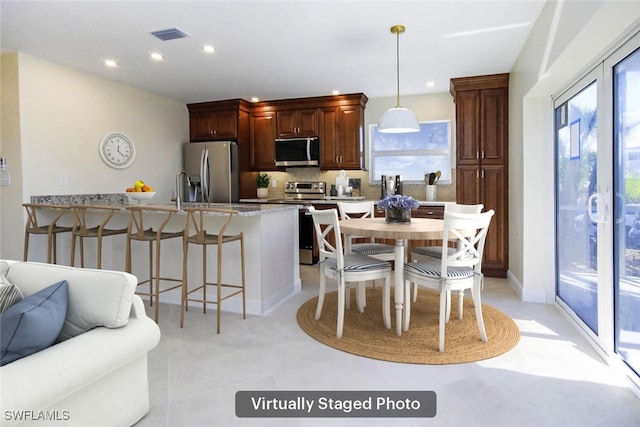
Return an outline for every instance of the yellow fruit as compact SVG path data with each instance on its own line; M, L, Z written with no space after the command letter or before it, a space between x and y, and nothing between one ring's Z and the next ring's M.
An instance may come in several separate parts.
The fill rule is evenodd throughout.
M144 187L145 183L143 181L139 180L137 180L134 185L134 187L139 188L140 188Z

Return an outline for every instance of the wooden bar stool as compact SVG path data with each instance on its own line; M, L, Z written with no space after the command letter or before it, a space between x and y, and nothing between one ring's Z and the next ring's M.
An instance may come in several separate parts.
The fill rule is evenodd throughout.
M25 229L24 252L23 260L28 261L28 251L30 234L47 235L47 263L57 263L57 245L56 236L60 233L71 232L73 227L67 226L59 226L58 222L64 214L70 211L70 207L67 205L41 204L23 203L27 213L27 220ZM43 221L38 222L38 209L44 209L51 210L54 215L53 219L47 221L47 225L41 225Z
M159 294L182 287L182 278L175 278L161 277L161 241L174 238L183 238L184 234L183 230L171 232L164 231L166 226L169 222L174 214L178 209L173 207L159 206L147 207L149 206L126 206L131 214L128 226L127 234L125 272L132 273L132 241L148 242L148 279L143 281L138 280L138 286L149 282L149 292L137 292L138 294L149 296L150 306L155 306L154 318L158 323L159 311ZM151 227L145 230L144 221L145 217L144 210L153 211L153 217L159 217L162 221L155 231ZM161 281L178 282L179 284L161 289L160 286ZM155 247L155 264L154 261L154 245Z
M238 294L242 294L242 301L243 319L246 319L244 232L227 236L225 232L233 217L238 211L228 209L196 207L198 208L183 208L187 213L183 244L183 281L180 325L182 329L184 322L184 313L188 308L188 301L203 302L203 312L206 313L206 304L217 304L217 333L220 334L221 308L221 302ZM240 245L241 267L241 285L235 284L222 283L223 261L223 244L239 241ZM188 244L202 245L202 284L193 289L189 289L187 277L188 257ZM207 245L217 245L217 281L213 283L207 282ZM208 234L205 225L205 215L212 221L216 216L228 216L216 234ZM208 285L217 287L216 300L208 300L206 290ZM223 296L221 288L230 288L235 290ZM196 296L190 297L196 291L202 291L201 299ZM191 227L193 227L194 234L191 234Z
M84 238L88 237L97 239L97 269L101 269L102 247L102 241L103 237L124 234L127 232L127 228L110 229L106 227L109 222L117 211L120 211L120 207L105 205L91 205L81 204L71 206L75 214L75 218L72 230L71 253L71 258L70 265L75 266L75 250L76 236L80 241L80 247L81 267L84 267ZM97 225L93 226L89 226L86 217L88 212L101 216L101 222Z

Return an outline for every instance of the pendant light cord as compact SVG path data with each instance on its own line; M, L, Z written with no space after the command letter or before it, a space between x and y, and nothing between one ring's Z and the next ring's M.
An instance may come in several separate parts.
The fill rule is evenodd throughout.
M400 84L399 71L399 38L400 32L399 30L396 34L397 38L397 47L396 51L397 53L396 57L397 69L397 102L396 107L400 109L400 93L399 88Z

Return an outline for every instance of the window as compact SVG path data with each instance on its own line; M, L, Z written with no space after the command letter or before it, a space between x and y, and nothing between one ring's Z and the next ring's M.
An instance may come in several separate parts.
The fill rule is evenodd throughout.
M450 119L442 121L420 122L420 131L416 133L397 134L381 133L377 131L377 124L369 125L369 154L370 163L369 184L380 184L381 175L402 175L404 183L422 184L426 173L441 171L440 183L451 183Z

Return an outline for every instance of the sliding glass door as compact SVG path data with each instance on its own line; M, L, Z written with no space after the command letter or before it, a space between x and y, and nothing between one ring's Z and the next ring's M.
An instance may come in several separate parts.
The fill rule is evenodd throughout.
M622 358L636 373L640 373L640 49L637 49L613 66L613 85L614 177L614 215L615 219L614 232L614 307L615 345L616 351Z
M556 300L569 313L605 354L619 358L640 377L640 32L612 52L588 74L554 100L556 205Z

